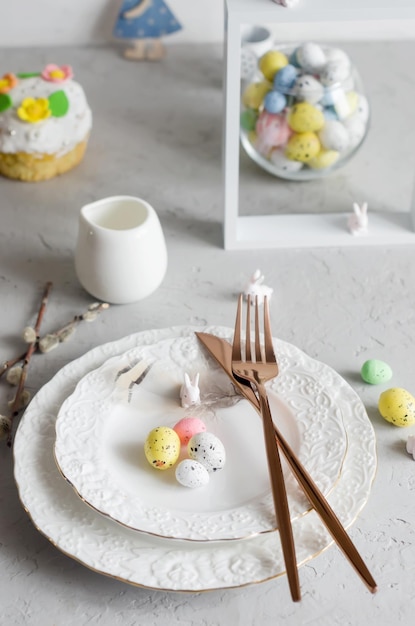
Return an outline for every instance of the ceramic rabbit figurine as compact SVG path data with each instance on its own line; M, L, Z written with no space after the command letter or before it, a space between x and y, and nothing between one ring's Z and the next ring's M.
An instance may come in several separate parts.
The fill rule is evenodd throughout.
M413 457L415 461L415 435L409 435L408 438L407 442L406 447L407 452L413 456Z
M348 226L350 231L353 235L357 235L366 233L368 224L368 213L367 215L368 203L363 203L361 207L355 202L353 204L354 213L348 217Z
M200 405L200 392L198 384L199 384L199 373L196 374L192 381L187 372L185 372L184 377L184 382L180 390L180 394L181 404L183 408L189 408L192 406Z
M247 286L244 291L245 296L251 296L251 303L254 304L256 296L258 297L258 303L262 305L265 296L267 296L268 300L272 297L273 289L263 284L264 276L258 268L251 277L249 282Z

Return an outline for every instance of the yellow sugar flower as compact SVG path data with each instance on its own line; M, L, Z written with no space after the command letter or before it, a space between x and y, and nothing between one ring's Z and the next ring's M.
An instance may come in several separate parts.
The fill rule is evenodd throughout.
M50 117L51 113L48 100L45 98L40 98L36 99L28 97L24 99L21 104L17 111L18 117L23 120L30 123L37 123L42 121Z

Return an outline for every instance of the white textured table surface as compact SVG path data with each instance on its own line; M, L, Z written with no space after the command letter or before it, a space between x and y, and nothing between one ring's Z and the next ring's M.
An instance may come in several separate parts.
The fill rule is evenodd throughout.
M53 330L79 313L92 301L79 285L74 273L73 258L79 209L83 204L106 195L129 194L144 197L157 209L168 241L169 263L166 280L156 293L138 304L113 306L91 326L81 326L72 340L46 356L34 358L29 370L28 386L34 393L64 365L94 346L140 330L185 324L234 325L235 295L258 266L274 290L272 312L274 333L335 368L360 393L376 431L379 459L377 475L370 500L350 531L379 584L379 592L372 597L335 547L300 568L303 597L300 606L291 603L285 578L246 588L197 594L166 593L136 588L94 573L61 553L35 529L20 504L14 480L11 452L4 445L0 450L0 554L2 577L0 588L0 624L52 626L90 625L225 625L367 625L412 624L415 601L415 463L405 450L406 437L415 429L398 430L381 419L376 408L379 393L388 386L402 386L415 393L415 268L413 247L229 252L222 250L221 133L221 51L218 47L176 46L161 64L133 64L122 59L115 48L1 51L2 72L36 70L51 61L71 63L85 88L94 113L94 127L84 164L59 179L33 185L0 179L1 230L0 235L0 342L2 360L14 356L21 347L19 336L22 328L34 319L43 284L49 279L55 283L42 329ZM277 187L286 204L318 206L328 198L343 210L356 198L385 208L408 201L414 160L414 123L410 121L415 86L408 62L415 50L413 43L357 45L351 48L373 98L374 120L371 136L355 160L325 183L284 184L271 179L243 157L244 182L254 205ZM393 367L394 377L386 386L370 387L362 383L358 374L364 359L381 357ZM402 107L396 122L388 114L389 106L396 112ZM2 407L7 400L6 387L1 387Z

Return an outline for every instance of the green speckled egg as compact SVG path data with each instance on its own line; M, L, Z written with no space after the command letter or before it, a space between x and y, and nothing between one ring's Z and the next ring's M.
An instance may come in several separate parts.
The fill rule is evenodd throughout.
M147 437L144 446L145 455L150 465L156 469L161 470L165 470L171 468L177 461L180 453L181 443L178 435L172 428L161 426L152 430Z
M286 147L285 154L288 159L303 162L308 162L320 152L321 146L320 142L316 134L311 132L305 132L303 133L297 133L291 136Z
M247 109L241 113L240 119L240 123L242 128L247 131L251 131L255 129L258 117L258 113L251 109Z
M292 130L299 133L310 132L316 132L322 129L325 123L325 119L322 111L318 109L308 102L302 102L294 105L290 111L287 120L289 125Z
M384 419L399 427L406 427L415 424L415 399L410 392L402 388L392 388L383 392L379 398L378 407L381 414Z
M378 384L386 382L390 380L392 376L392 370L388 364L381 360L375 359L371 359L364 362L361 369L361 376L364 381L370 384Z

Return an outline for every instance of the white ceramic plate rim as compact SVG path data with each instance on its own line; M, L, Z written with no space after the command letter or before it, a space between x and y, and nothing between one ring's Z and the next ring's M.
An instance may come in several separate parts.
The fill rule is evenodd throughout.
M262 427L249 404L236 393L229 379L200 345L194 333L190 331L189 335L160 341L151 346L137 347L109 360L83 377L59 411L56 426L55 458L63 475L84 501L98 511L129 528L163 537L199 541L233 540L275 530L275 517L271 492L269 488L265 452L257 453L263 443ZM325 365L312 359L290 344L275 340L280 373L270 386L270 407L282 400L281 415L276 415L282 432L294 450L296 434L299 441L299 458L324 494L328 493L339 477L347 446L341 412L337 405L337 390L321 383L327 377ZM136 457L144 459L143 444L147 432L157 426L173 426L178 419L187 415L197 415L204 420L208 428L224 441L229 459L224 469L211 478L209 485L199 491L187 490L175 483L171 476L151 469L147 463L137 461L133 472L130 460L121 465L122 471L117 471L111 452L120 446L123 413L126 413L124 444L130 449L136 440ZM187 411L181 408L178 394L184 371L200 372L202 406ZM309 510L309 504L288 473L287 488L289 493L291 518L295 519ZM120 373L128 377L128 371L138 363L153 363L153 368L136 389L122 388ZM141 408L143 391L148 386L152 404L161 400L161 410L157 411L154 423ZM109 423L114 421L118 426L110 441L104 434ZM245 442L259 442L253 449ZM227 434L226 440L222 436L226 421ZM166 388L161 389L163 378L167 379ZM226 339L231 340L233 332L229 330ZM284 430L283 415L286 419L287 431ZM235 503L229 507L230 498ZM174 474L174 468L166 471Z
M135 346L188 332L188 327L175 327L153 331L144 331L98 347L62 368L38 393L29 406L19 424L14 443L15 477L21 502L39 531L64 553L97 572L137 586L168 591L183 591L194 592L237 587L260 582L283 575L285 570L279 544L271 532L243 541L208 543L183 542L160 539L135 532L116 524L85 505L62 478L55 464L53 453L56 416L60 406L82 376L105 361L109 357L123 352ZM350 526L368 500L376 469L376 449L374 432L361 400L350 386L338 374L332 372L343 395L339 402L343 407L343 414L349 445L341 476L336 486L327 498L345 527ZM332 540L316 513L313 511L293 522L298 564L305 563L332 544ZM210 327L202 330L220 335L222 327Z

